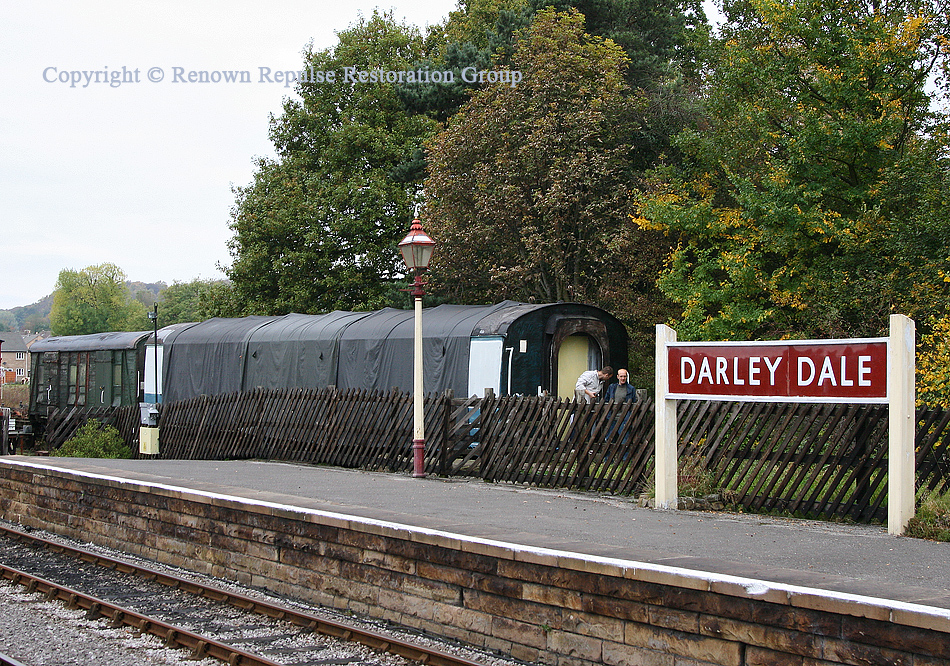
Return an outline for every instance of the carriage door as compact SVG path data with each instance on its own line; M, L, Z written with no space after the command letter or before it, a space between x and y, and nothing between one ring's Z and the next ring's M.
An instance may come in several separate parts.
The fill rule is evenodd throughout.
M111 406L113 402L113 367L111 351L100 350L95 352L93 381L89 388L89 407L98 407Z
M580 374L590 369L600 369L602 355L599 345L589 336L582 333L568 335L562 340L558 350L557 363L557 392L559 397L566 398L573 398L575 385Z
M472 337L470 344L469 375L468 397L473 396L484 397L485 389L490 388L498 395L502 395L502 386L501 375L504 350L504 337Z

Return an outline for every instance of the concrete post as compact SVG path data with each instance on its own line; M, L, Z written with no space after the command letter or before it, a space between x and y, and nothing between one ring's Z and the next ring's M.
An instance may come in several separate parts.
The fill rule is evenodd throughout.
M678 445L677 422L677 401L667 399L669 379L666 344L677 341L676 331L664 324L656 324L655 376L655 501L657 508L676 509L678 496L677 477L677 451Z
M895 314L890 316L890 336L888 344L889 367L888 374L889 430L888 477L888 533L896 535L901 535L915 512L915 479L916 471L915 448L916 420L915 389L915 322L904 315Z

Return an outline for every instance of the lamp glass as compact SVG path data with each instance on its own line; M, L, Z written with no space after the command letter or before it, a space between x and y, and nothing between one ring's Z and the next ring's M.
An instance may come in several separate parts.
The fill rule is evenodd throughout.
M407 267L411 270L427 270L436 243L422 229L421 224L418 220L413 222L409 235L399 243L399 248Z

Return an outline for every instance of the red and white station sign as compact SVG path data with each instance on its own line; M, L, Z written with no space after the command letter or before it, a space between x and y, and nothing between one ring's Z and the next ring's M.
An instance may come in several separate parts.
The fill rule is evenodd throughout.
M695 399L786 402L888 403L888 338L843 340L691 343L669 343L667 356L669 383L667 399Z

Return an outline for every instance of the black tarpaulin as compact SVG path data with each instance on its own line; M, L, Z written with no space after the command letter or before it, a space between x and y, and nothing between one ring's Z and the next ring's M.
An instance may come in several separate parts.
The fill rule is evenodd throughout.
M336 384L339 338L343 330L356 321L370 315L366 312L350 312L337 311L322 315L290 314L253 331L248 342L244 373L244 391L259 387L268 388L321 388Z
M326 386L386 391L394 387L410 393L413 388L414 310L387 309L371 312L333 312L322 315L291 314L279 317L216 318L171 332L165 337L164 400L170 403L195 397L262 388L322 388ZM525 306L508 301L494 305L480 306L443 305L423 311L423 350L425 391L430 392L452 389L459 397L467 394L471 337L485 328L478 323L487 318L493 321L505 311Z
M164 340L163 402L170 403L203 395L215 395L239 391L243 389L244 361L249 339L255 330L281 317L252 316L243 318L214 318L173 332Z
M385 309L371 314L347 327L340 340L340 363L337 379L339 388L377 389L385 391L394 387L410 393L413 389L413 360L414 314L412 310ZM443 305L423 311L423 367L425 392L436 392L451 388L457 396L466 396L468 389L468 370L471 339L474 330L480 320L500 310L517 305L509 300L499 304L484 306Z

